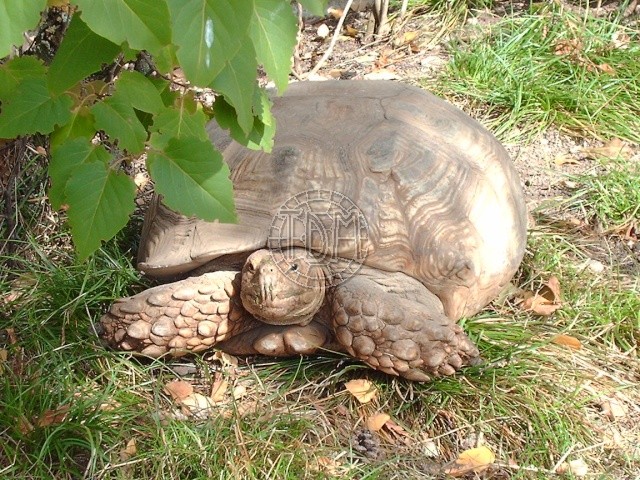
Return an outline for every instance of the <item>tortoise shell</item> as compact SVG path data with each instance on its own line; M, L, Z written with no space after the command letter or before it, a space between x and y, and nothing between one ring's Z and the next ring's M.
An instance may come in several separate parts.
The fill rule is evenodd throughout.
M508 154L494 136L479 123L445 101L417 87L389 81L330 81L293 83L283 97L275 98L272 110L278 124L272 152L254 151L233 142L215 124L210 125L211 139L221 148L231 171L238 224L223 224L180 216L156 200L147 212L138 260L140 269L153 276L162 277L187 272L228 254L253 251L265 247L303 246L332 258L351 259L381 270L403 272L419 280L442 301L446 315L454 320L475 313L493 299L514 274L524 254L526 235L526 209L520 182ZM287 235L283 233L283 210L299 216ZM364 229L354 233L355 219L364 219ZM309 227L309 214L323 225Z

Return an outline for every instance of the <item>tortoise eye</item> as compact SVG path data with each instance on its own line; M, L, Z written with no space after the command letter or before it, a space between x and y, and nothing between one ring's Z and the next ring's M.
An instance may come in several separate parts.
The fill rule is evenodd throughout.
M289 270L293 272L297 272L299 268L298 264L297 263L293 263L290 267L290 269Z

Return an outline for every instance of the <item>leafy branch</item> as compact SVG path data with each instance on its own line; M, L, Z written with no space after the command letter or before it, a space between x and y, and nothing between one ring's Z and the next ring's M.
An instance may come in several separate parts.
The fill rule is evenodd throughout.
M167 205L184 213L211 220L235 221L235 214L228 168L208 139L205 126L213 116L237 140L254 148L270 148L275 128L266 92L257 84L256 71L261 65L281 93L286 88L298 23L288 0L0 0L0 89L0 138L10 139L37 133L50 135L50 201L55 208L66 206L73 239L80 257L85 258L124 227L134 209L135 183L121 171L122 163L146 153L148 171ZM71 18L63 38L50 63L13 46L23 42L23 33L38 27L43 9L56 5ZM217 96L212 109L204 106L194 96L194 88L179 88L171 79L179 68L191 87L212 89ZM152 68L147 71L124 70L110 76L99 75L106 67L127 65L142 57L152 59ZM321 14L326 0L300 0L301 5L313 12Z

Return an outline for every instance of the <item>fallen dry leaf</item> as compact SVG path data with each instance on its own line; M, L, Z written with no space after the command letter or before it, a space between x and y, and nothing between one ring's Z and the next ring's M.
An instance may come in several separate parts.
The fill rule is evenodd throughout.
M606 73L610 75L615 75L615 69L608 64L607 63L597 64L596 68L600 71L604 73Z
M63 405L54 409L50 409L45 411L38 419L36 423L39 427L45 427L62 423L65 420L69 410L69 405Z
M569 462L564 462L556 469L556 473L562 474L569 473L577 477L585 477L588 473L588 467L585 462L581 459L577 459Z
M385 423L386 428L393 433L398 437L405 437L403 441L407 444L410 437L409 433L401 426L392 420L388 420Z
M554 161L555 165L560 166L567 164L576 164L580 163L578 161L572 154L568 153L562 153L555 156Z
M182 411L185 415L192 416L199 419L205 419L209 417L214 406L212 400L208 397L199 393L193 393L179 402L182 407Z
M582 344L578 339L572 336L561 334L553 338L552 343L559 345L566 346L572 349L578 350L582 348Z
M618 31L613 33L612 38L612 43L614 48L621 49L628 49L631 39L629 35L622 31Z
M137 451L137 447L135 438L131 438L127 443L124 449L121 450L120 455L121 461L126 461L130 459L132 457L136 455Z
M220 402L224 399L225 394L228 387L228 381L224 379L221 375L217 374L214 382L212 385L210 395L211 400L215 403Z
M366 423L366 427L370 430L376 432L382 429L386 422L390 420L390 416L388 414L380 412L371 416L367 418Z
M537 293L530 292L526 292L524 300L521 305L524 310L529 311L542 316L549 316L562 306L560 299L560 286L559 281L556 276L551 276L545 285L543 285Z
M348 36L354 38L358 36L359 32L357 29L352 26L348 25L347 24L344 28L344 33Z
M377 394L377 390L375 386L368 380L364 379L357 379L355 380L351 380L345 383L345 387L359 402L364 404L368 403L375 398Z
M363 78L367 80L395 80L400 78L395 72L385 69L381 69L379 70L373 71L364 75Z
M454 462L445 468L444 472L449 475L456 477L464 475L471 472L477 473L482 471L495 462L495 454L488 448L484 446L478 447L463 451Z
M174 401L179 402L183 400L193 394L194 390L192 385L186 381L180 380L174 380L167 383L164 388L164 391L171 396Z
M554 53L557 55L578 55L581 53L583 46L581 41L577 39L565 39L557 42L554 48Z
M593 159L606 158L618 158L629 159L633 154L632 149L624 142L618 138L614 138L600 147L583 147L579 151L589 158Z
M624 406L618 399L614 398L604 398L600 404L603 414L613 421L619 418L625 417L628 414Z

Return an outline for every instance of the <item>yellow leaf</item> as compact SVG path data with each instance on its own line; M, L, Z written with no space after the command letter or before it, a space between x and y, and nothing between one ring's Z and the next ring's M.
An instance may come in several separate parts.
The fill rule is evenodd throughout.
M478 447L463 451L455 461L450 466L445 469L446 474L456 477L464 475L471 472L477 473L487 468L487 467L495 462L495 455L491 450L484 446Z
M418 37L419 33L420 32L414 31L408 31L410 32L405 32L403 36L403 42L404 44L408 44L412 42Z
M369 430L376 432L382 429L382 428L389 419L390 421L390 415L381 412L374 415L366 419L366 425Z
M566 346L573 349L578 350L582 348L582 344L577 338L567 335L561 334L553 338L552 343L559 345Z
M357 379L345 383L345 387L359 402L364 404L369 402L377 396L377 390L373 384L369 380L363 379Z

